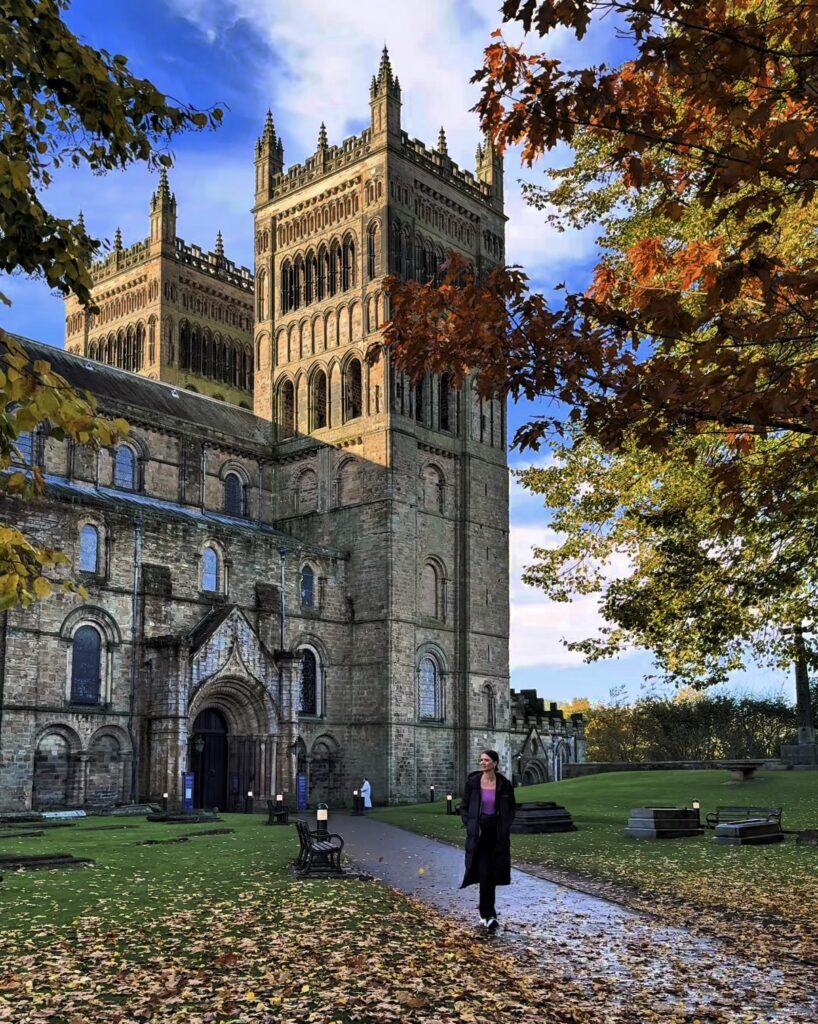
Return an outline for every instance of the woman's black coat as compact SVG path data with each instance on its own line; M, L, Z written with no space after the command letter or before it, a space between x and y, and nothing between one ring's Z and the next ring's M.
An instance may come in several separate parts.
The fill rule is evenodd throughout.
M494 855L493 870L495 885L510 885L511 860L510 855L510 829L515 816L516 803L513 784L498 771L496 778L495 808L497 827L497 834ZM461 818L467 830L465 854L465 872L461 888L479 882L477 861L475 856L480 834L481 770L469 774L464 788L460 808Z

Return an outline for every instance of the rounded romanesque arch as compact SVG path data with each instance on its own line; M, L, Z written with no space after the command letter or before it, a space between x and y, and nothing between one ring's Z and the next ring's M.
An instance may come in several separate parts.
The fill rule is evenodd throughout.
M237 810L242 808L245 795L250 790L259 798L271 796L275 782L275 769L279 714L272 697L257 679L225 676L205 682L193 693L188 712L188 741L187 762L189 769L196 773L196 787L194 799L198 806Z
M316 738L311 747L309 758L309 799L312 804L323 802L332 805L344 796L344 774L339 745L335 737L327 732Z
M123 802L126 798L131 750L127 735L119 728L107 726L98 730L91 738L88 745L85 803L91 807L111 806Z
M61 724L52 724L44 728L35 739L32 791L32 808L45 810L63 808L76 804L78 795L80 740L74 730Z

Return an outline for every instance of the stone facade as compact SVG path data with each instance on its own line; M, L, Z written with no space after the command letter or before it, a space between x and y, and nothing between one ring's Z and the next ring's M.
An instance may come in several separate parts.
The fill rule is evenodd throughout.
M503 258L502 162L488 145L478 150L477 176L461 170L448 158L443 132L433 150L400 131L400 86L385 53L370 90L371 124L357 137L330 147L322 127L315 155L284 172L283 145L269 116L256 148L255 271L251 279L217 253L196 256L175 235L175 202L164 177L152 201L151 238L128 251L116 249L96 271L99 305L143 288L146 347L130 343L121 300L104 323L68 307L66 354L27 342L32 355L51 357L57 371L96 394L103 412L126 417L133 432L117 451L98 453L37 436L31 450L48 474L49 496L23 516L26 528L64 550L89 591L84 600L67 594L6 616L0 755L0 801L9 806L94 804L116 799L179 797L182 771L196 771L198 801L236 808L249 788L259 799L283 791L289 800L344 802L366 773L376 802L412 800L457 788L482 747L496 747L509 771L508 610L508 492L504 405L437 376L415 384L393 373L380 331L387 314L382 282L387 273L430 278L449 249L464 251L479 269ZM202 369L214 365L214 303L240 311L252 297L252 412L240 408L244 388L218 392ZM251 325L242 320L234 338L244 346ZM21 507L7 501L3 516L19 517ZM131 352L127 369L100 364L118 361ZM93 537L99 549L88 569Z
M571 777L571 766L586 763L586 744L584 734L584 721L582 713L573 713L567 721L563 711L552 701L546 709L545 702L532 690L510 691L510 708L509 729L513 778L516 785L529 785Z

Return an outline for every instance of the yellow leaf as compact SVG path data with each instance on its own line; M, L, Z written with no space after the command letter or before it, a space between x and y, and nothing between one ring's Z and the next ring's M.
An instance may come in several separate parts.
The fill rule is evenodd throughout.
M33 583L33 588L36 598L43 599L51 595L52 591L52 587L49 581L43 577L36 577Z

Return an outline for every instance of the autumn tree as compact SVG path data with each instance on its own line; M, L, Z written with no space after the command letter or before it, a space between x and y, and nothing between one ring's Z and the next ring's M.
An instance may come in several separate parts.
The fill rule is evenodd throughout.
M545 410L520 428L514 442L525 448L551 441L569 466L559 481L554 473L540 489L564 513L559 525L568 530L563 563L533 567L528 577L562 599L597 588L611 628L587 653L603 655L632 642L657 650L664 669L679 679L710 683L763 647L781 624L808 617L813 605L818 443L818 267L812 242L818 217L818 53L814 45L817 5L760 0L507 0L502 15L525 30L524 42L513 46L496 33L475 76L482 89L477 107L484 129L499 149L518 144L528 165L562 142L572 146L573 159L543 186L528 188L528 201L549 210L553 228L596 224L601 230L601 256L583 293L562 290L558 303L532 291L522 269L500 268L470 278L464 258L453 256L442 287L413 282L391 284L393 319L387 335L400 368L412 374L446 369L473 374L482 393L546 399ZM618 66L567 67L548 53L549 33L560 28L583 38L592 20L603 18L632 44L629 58ZM606 582L595 559L616 552L632 560L633 572L622 581ZM792 657L792 641L777 632L774 657ZM606 492L588 509L583 494L601 478ZM681 659L671 660L680 637L689 641ZM740 649L729 639L737 633L748 642Z
M90 262L101 243L89 237L81 221L58 216L45 205L44 193L59 168L85 166L96 174L140 162L155 166L171 164L167 146L178 131L218 126L221 110L200 111L170 100L151 82L133 74L125 57L87 46L73 34L63 20L68 0L0 0L0 273L20 272L39 277L62 294L75 293L82 304L90 305ZM69 437L81 444L110 444L125 426L121 421L111 424L97 415L91 395L77 395L46 361L30 362L18 342L0 330L0 491L25 498L43 490L43 478L37 467L27 469L19 441L38 428L48 429L52 436ZM64 558L57 552L41 548L19 531L0 523L0 609L48 595L51 586L44 573Z

